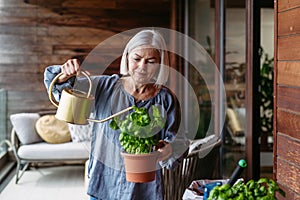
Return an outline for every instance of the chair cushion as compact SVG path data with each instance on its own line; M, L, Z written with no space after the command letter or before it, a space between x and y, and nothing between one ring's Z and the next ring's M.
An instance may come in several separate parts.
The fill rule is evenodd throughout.
M91 135L91 124L84 125L68 124L70 133L71 134L72 142L77 142L90 141Z
M18 150L18 155L21 159L46 161L57 160L69 160L88 159L90 150L90 143L88 142L76 143L70 142L58 144L51 144L44 142L40 142L42 143L38 143L27 145L22 145Z
M71 136L69 130L68 125L66 122L56 119L54 115L47 115L40 117L37 121L35 125L37 132L43 140L49 143L55 144L68 142L71 141Z
M18 114L14 114L10 115L10 120L12 124L12 125L16 131L16 133L21 144L29 144L43 141L41 137L37 134L37 132L35 128L36 121L40 118L40 115L37 113L16 113Z

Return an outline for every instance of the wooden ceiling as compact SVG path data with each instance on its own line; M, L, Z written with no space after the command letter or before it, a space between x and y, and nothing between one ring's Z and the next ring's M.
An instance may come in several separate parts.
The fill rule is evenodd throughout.
M170 23L171 4L171 0L95 0L90 0L86 1L78 0L24 0L25 3L33 5L37 5L40 7L49 9L58 14L66 16L70 15L73 18L69 20L70 25L83 25L96 28L105 29L111 31L118 32L139 27L149 27L153 26L160 27L169 27ZM56 19L52 21L49 17L47 23L60 25L61 24L65 25L65 21L62 22ZM82 23L75 21L77 17L81 19Z

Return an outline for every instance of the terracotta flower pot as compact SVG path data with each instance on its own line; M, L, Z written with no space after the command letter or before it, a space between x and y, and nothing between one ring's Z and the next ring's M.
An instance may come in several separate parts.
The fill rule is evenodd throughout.
M156 171L157 163L159 155L159 152L154 152L147 154L130 154L123 152L121 152L121 154L124 158L125 167L126 175L126 180L130 182L134 182L139 183L149 182L155 180Z

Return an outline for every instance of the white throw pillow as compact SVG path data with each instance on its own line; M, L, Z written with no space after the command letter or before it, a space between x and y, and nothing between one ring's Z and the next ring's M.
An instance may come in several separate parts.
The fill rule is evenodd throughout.
M91 135L91 131L92 127L91 124L83 125L81 125L71 124L70 123L68 124L72 140L72 142L77 142L90 141Z
M16 131L16 133L18 137L21 144L29 144L43 141L43 139L38 135L36 130L35 127L36 122L40 117L41 116L37 113L16 113L18 114L14 114L10 115L10 119L12 124Z

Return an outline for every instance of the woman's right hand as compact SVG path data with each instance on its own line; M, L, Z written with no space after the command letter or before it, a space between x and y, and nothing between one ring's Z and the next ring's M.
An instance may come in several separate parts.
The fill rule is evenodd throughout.
M70 77L71 77L78 74L80 70L80 61L77 59L69 59L68 61L64 63L61 67L61 71L63 74L58 78L57 82L60 83L67 81Z

